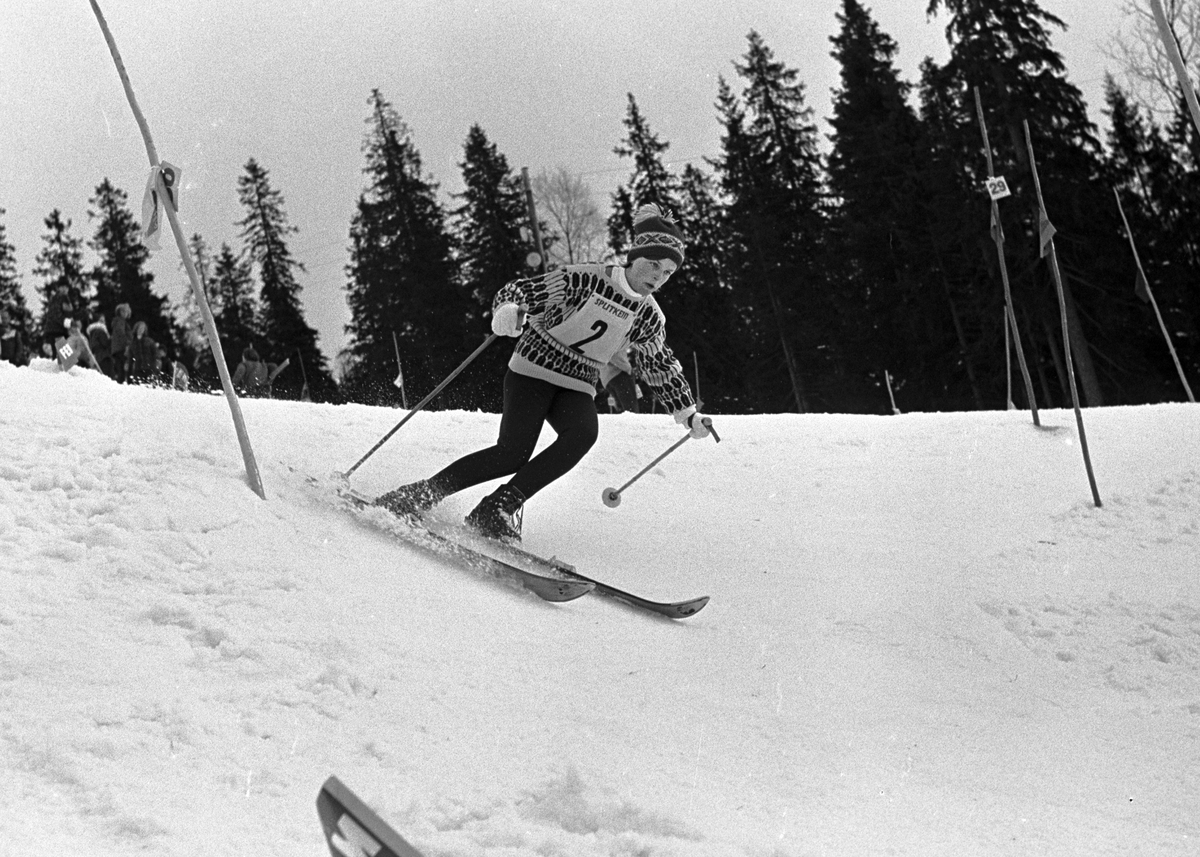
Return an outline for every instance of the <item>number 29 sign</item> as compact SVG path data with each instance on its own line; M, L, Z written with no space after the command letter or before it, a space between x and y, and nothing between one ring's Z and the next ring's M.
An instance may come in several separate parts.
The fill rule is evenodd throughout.
M996 177L991 177L985 180L985 186L990 197L994 202L1012 195L1007 183L1003 176Z

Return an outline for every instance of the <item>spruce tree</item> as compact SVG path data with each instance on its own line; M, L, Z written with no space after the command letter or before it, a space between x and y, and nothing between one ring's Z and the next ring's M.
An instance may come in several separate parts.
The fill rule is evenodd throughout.
M305 320L299 297L301 288L296 276L305 267L292 256L286 239L299 230L288 222L282 194L271 185L268 171L251 158L238 182L238 197L246 213L238 223L242 228L240 235L247 258L257 272L260 285L260 328L263 340L255 345L263 360L280 363L287 359L302 361L304 372L298 365L280 374L274 385L275 396L300 399L303 383L301 378L307 376L312 400L327 401L334 393L333 381L328 372L326 359L317 344L318 334ZM237 360L237 355L226 355L228 360Z
M839 33L832 37L833 56L841 65L840 87L833 92L832 147L828 160L829 186L837 205L832 212L830 266L838 281L833 291L840 316L847 320L843 327L846 359L853 371L839 398L848 409L886 412L889 406L883 373L890 372L897 387L919 387L926 350L932 343L926 331L930 274L922 180L926 165L919 120L909 103L911 85L901 80L893 62L898 48L858 0L843 0ZM923 394L909 389L909 407L926 407Z
M1067 81L1064 62L1051 43L1051 28L1065 28L1061 20L1041 8L1035 0L930 0L929 14L944 10L950 15L946 30L951 49L949 61L930 76L953 109L945 145L955 147L964 157L961 167L975 191L968 199L980 213L971 219L987 228L986 198L980 192L984 170L974 98L975 87L979 88L999 174L1006 176L1014 197L1001 203L1015 301L1028 316L1037 357L1053 368L1058 388L1049 401L1057 405L1069 403L1056 289L1039 237L1038 209L1023 126L1029 124L1047 211L1057 231L1055 239L1066 298L1072 352L1084 404L1099 405L1106 401L1106 387L1114 394L1128 386L1142 367L1139 357L1127 349L1129 316L1123 289L1117 290L1111 274L1117 262L1111 237L1119 228L1110 191L1104 184L1100 145L1079 89ZM994 301L980 290L997 286L994 280L969 282L965 314L993 344L987 352L1003 357L1003 315L994 310ZM993 360L980 380L992 402L998 397L1004 364Z
M983 346L971 320L1001 315L1000 290L985 292L996 301L987 311L967 312L962 283L988 278L988 248L980 247L978 226L962 216L963 203L972 196L961 170L964 153L946 143L944 130L947 120L957 130L957 106L930 76L935 69L922 67L922 118L909 105L913 86L900 78L893 61L898 47L858 0L843 0L839 33L830 39L841 68L840 87L834 91L829 179L834 205L830 232L829 267L837 281L833 292L842 325L845 363L852 368L841 395L844 409L886 412L892 404L885 386L887 372L899 407L917 410L984 406L985 397L978 383L976 350Z
M1190 384L1200 380L1200 295L1194 285L1200 277L1196 232L1200 225L1200 185L1195 178L1197 160L1187 143L1196 136L1185 104L1180 100L1178 115L1164 129L1109 78L1106 89L1107 113L1109 120L1107 164L1111 182L1118 189L1146 276ZM1136 302L1144 350L1161 382L1158 398L1179 400L1186 395L1162 337L1153 309L1147 300ZM1135 276L1131 252L1122 269Z
M1109 121L1106 143L1106 165L1109 183L1130 195L1124 201L1127 216L1151 216L1162 211L1161 193L1172 180L1173 157L1162 131L1150 116L1108 75L1105 80L1105 113Z
M16 262L15 247L8 239L5 225L0 221L0 308L7 314L9 329L15 329L25 350L29 348L33 331L32 318L22 291ZM5 210L0 207L0 219L4 216Z
M472 125L464 146L464 160L460 163L465 191L454 196L463 203L452 212L458 252L459 269L463 287L472 299L465 325L479 341L489 334L492 299L501 287L512 280L532 273L526 265L528 246L521 236L521 227L529 220L522 183L512 172L505 157L489 139L479 125ZM511 349L510 343L494 345L477 359L447 393L446 403L458 407L497 410L502 406L500 379Z
M748 51L734 67L744 84L739 97L722 77L719 83L718 109L723 131L722 154L716 164L727 203L730 238L730 269L739 306L756 323L749 333L751 393L762 410L830 408L838 355L836 323L822 262L826 217L816 130L797 71L777 60L758 32L750 31Z
M633 171L626 184L619 186L613 197L613 209L608 220L610 244L618 255L626 252L632 231L634 213L639 206L656 203L670 217L677 208L678 181L666 168L662 159L670 144L661 140L651 129L648 122L641 112L632 93L627 93L627 112L623 123L626 129L626 138L612 150L620 157L633 159Z
M201 312L189 277L185 277L182 300L174 307L173 313L179 333L180 358L189 369L193 378L211 383L216 377L211 350L203 323ZM213 274L213 259L207 243L199 233L194 233L188 243L188 248L207 303L215 318L220 306Z
M222 349L231 370L240 361L243 350L247 347L265 341L259 324L260 314L254 291L253 277L248 260L239 257L227 243L223 243L212 265L212 283L214 320L221 339ZM215 366L210 381L216 382Z
M754 409L746 394L746 323L735 302L733 289L726 276L726 258L725 215L715 176L689 163L680 174L678 194L679 203L678 216L687 241L686 259L682 267L656 296L667 317L668 341L691 378L697 369L700 377L699 392L706 410L724 413L748 412Z
M371 109L364 146L368 187L360 196L350 227L351 246L346 291L352 319L348 325L352 363L347 372L346 394L356 401L399 404L401 392L392 385L396 377L395 334L410 402L426 395L464 358L478 330L468 330L467 320L473 311L471 300L458 284L453 255L454 243L437 196L438 185L424 175L420 156L408 127L378 89L369 98Z
M83 267L82 240L71 234L72 221L63 219L59 210L55 209L44 221L47 231L43 236L44 245L35 258L34 274L43 280L38 289L42 299L42 310L38 325L37 338L42 345L53 345L56 338L64 336L66 331L65 321L77 320L86 328L91 302L91 287Z
M95 289L94 307L97 314L110 324L117 305L127 302L131 310L131 323L145 321L148 335L169 354L173 355L175 350L175 335L167 310L167 299L153 291L154 276L145 269L150 254L140 239L140 228L127 204L128 195L105 178L91 197L88 217L94 224L95 231L88 245L96 252L98 260L90 273Z
M1122 207L1128 220L1144 264L1156 268L1155 275L1170 277L1176 264L1181 235L1175 234L1181 219L1179 188L1186 182L1183 174L1186 169L1179 160L1163 129L1109 76L1106 80L1106 114L1110 122L1106 137L1106 180L1120 195Z
M1180 257L1193 271L1200 267L1200 236L1196 233L1200 225L1200 134L1191 118L1191 114L1183 95L1178 93L1176 103L1176 110L1165 129L1166 138L1173 156L1173 164L1170 172L1174 194L1172 220L1172 229L1178 240Z
M908 408L934 410L958 410L988 407L992 396L1002 399L1005 380L999 370L992 373L982 368L1003 359L1003 292L994 244L988 231L989 203L980 188L981 174L970 169L973 160L984 160L979 142L963 135L960 94L942 80L945 71L927 57L920 67L919 99L926 164L921 173L921 214L915 222L925 226L922 245L927 252L929 311L920 318L907 314L909 324L924 322L924 340L928 343L915 370L905 381L913 388L904 396Z
M633 170L626 184L619 186L613 197L613 209L609 219L610 242L615 252L622 254L627 251L633 226L632 215L642 205L655 204L683 228L687 246L685 263L655 296L667 319L667 342L691 379L698 365L710 380L703 390L706 408L728 411L744 408L742 358L737 335L738 313L733 309L732 294L719 277L721 248L718 235L721 217L714 179L692 165L686 166L682 177L675 176L662 161L670 144L660 138L638 106L633 95L629 93L625 137L613 152L633 161Z

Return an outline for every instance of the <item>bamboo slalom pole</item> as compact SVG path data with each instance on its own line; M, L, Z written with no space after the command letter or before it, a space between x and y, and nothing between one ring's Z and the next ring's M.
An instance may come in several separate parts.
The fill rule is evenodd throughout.
M1040 427L1040 420L1030 374L1026 361L1014 311L1009 278L1004 251L1004 237L1000 218L998 201L989 192L993 228L992 233L998 256L1005 298L1006 334L1006 362L1009 358L1007 342L1009 332L1011 332L1024 382L1033 424ZM978 86L974 90L977 114L986 157L989 181L995 179L993 159ZM1012 404L1010 391L1007 405Z
M901 411L897 407L891 382L890 371L885 370L885 381L891 407L893 415L900 415Z
M1005 318L1003 323L1005 334L1006 379L1006 406L1007 410L1014 410L1015 406L1012 394L1013 386L1012 382L1011 351L1011 333L1008 321L1007 308L1005 311Z
M1166 341L1179 376L1187 394L1189 402L1195 403L1195 399L1191 388L1188 382L1175 348L1143 268L1130 227L1123 208L1118 191L1114 188L1114 194L1127 235L1137 268L1139 278L1145 289L1148 299L1152 306L1160 328Z
M1095 506L1099 509L1102 505L1093 470L1077 387L1071 348L1065 293L1053 238L1054 230L1046 212L1032 144L1028 121L1023 122L1031 172L1033 177L1039 212L1039 239L1042 255L1049 255L1051 270L1055 282L1059 304L1065 363L1084 462Z
M1200 104L1188 73L1177 42L1166 16L1160 0L1151 0L1152 11L1157 24L1162 41L1188 105L1198 133L1200 133Z
M405 424L439 394L461 373L477 358L479 354L498 338L498 334L490 333L480 345L433 390L410 411L387 433L353 465L346 472L338 474L346 480L372 455Z
M178 218L176 207L178 189L174 187L175 171L166 169L161 163L147 123L138 103L115 41L96 0L89 0L111 54L128 100L144 141L151 167L154 190L162 202L173 233L197 303L224 391L230 408L250 487L260 498L267 499L240 407L226 364L218 332Z
M400 389L402 400L402 407L406 410L408 409L406 392L403 377L401 358L398 342L398 336L394 329L392 332L394 347L398 370L398 374L395 383Z

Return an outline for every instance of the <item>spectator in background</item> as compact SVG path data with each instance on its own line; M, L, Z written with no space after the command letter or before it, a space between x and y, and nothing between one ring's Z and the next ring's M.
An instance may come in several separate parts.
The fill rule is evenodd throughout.
M100 364L91 350L88 340L83 334L80 321L72 319L68 321L66 341L60 340L57 348L60 368L68 369L77 364L86 366L93 369L100 370Z
M87 333L88 341L92 354L97 361L100 369L106 376L113 377L114 369L111 347L111 337L102 316L87 327Z
M27 361L24 345L18 329L11 324L7 312L0 307L0 359L16 365L24 365Z
M160 367L160 353L158 343L147 334L147 324L143 321L137 321L133 327L133 335L126 350L126 359L125 363L127 380L131 383L152 383L157 379Z
M608 398L611 413L631 412L639 413L641 392L633 376L633 370L629 359L628 348L616 352L608 364L600 369L600 382Z
M122 303L116 307L112 322L110 345L110 353L113 365L113 377L120 382L126 382L127 349L132 338L130 328L131 309L128 303Z

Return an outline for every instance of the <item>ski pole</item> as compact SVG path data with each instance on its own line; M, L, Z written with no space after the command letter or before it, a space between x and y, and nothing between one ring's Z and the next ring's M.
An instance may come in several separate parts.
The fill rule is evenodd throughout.
M606 488L602 493L602 500L605 505L611 508L616 508L621 503L621 494L646 473L692 437L691 433L689 432L646 466L620 488ZM706 417L702 421L717 442L721 439L713 429L711 419Z
M340 476L347 479L363 463L373 454L410 419L440 393L484 350L498 337L493 332L454 370L430 393L405 415L405 417L382 438L347 471Z

